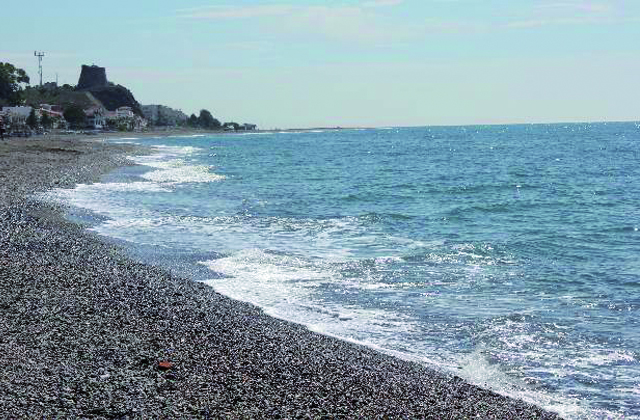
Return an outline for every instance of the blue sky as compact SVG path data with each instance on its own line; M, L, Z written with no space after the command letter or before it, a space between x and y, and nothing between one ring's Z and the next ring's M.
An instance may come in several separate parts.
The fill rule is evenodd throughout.
M109 80L127 86L142 104L160 103L191 113L205 107L223 121L254 122L263 128L329 126L388 126L532 122L640 120L640 0L434 0L268 1L246 0L220 1L195 0L113 1L102 4L72 0L53 2L9 2L2 7L3 24L0 28L0 61L7 61L25 69L35 84L38 79L34 50L44 51L44 80L75 84L82 64L106 66Z

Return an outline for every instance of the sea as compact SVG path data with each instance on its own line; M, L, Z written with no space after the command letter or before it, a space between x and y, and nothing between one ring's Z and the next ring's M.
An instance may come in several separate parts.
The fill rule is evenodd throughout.
M139 165L122 168L104 177L103 182L48 192L45 198L69 205L69 217L91 230L122 243L133 258L157 265L206 284L226 296L257 305L269 315L305 325L310 330L360 344L458 376L474 384L544 407L568 419L640 418L640 123L628 122L318 130L199 135L157 138L127 137L111 141L152 146L148 155L130 157Z

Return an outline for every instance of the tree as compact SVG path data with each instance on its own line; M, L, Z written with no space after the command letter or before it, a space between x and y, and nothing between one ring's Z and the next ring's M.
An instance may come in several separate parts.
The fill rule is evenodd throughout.
M17 68L11 64L0 62L0 102L12 106L20 105L23 99L22 94L23 90L21 84L29 84L30 79L24 70Z
M86 124L86 115L83 110L79 105L75 104L69 104L65 109L63 114L66 121L70 124L72 128L83 128Z
M221 129L221 124L219 120L215 119L209 111L205 109L202 109L198 118L198 123L200 127L208 129Z
M40 121L42 126L46 129L50 129L53 124L53 121L51 117L45 112L42 113L41 121Z
M30 128L34 129L37 127L38 123L38 119L36 115L34 107L33 109L32 107L30 113L27 118L26 123Z
M195 114L191 114L187 121L187 125L191 127L197 127L198 125L198 118Z

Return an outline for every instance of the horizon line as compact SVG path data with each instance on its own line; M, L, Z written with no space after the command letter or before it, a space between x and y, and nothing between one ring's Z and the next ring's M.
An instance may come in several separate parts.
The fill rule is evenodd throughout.
M497 122L485 123L440 124L398 125L391 125L369 126L360 125L348 126L337 125L298 127L291 127L281 128L277 127L269 128L265 128L257 131L273 131L312 130L337 130L360 129L388 129L439 127L466 127L489 126L505 126L528 125L551 125L574 124L600 124L633 123L640 124L640 118L636 120L607 120L561 121L543 122L539 121L535 122L505 122L501 123Z

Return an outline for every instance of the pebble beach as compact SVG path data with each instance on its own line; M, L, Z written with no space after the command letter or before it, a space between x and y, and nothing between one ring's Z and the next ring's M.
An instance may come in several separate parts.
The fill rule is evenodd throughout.
M34 195L52 188L70 188L79 183L95 182L112 169L131 164L125 156L150 152L133 145L107 143L99 136L88 138L58 136L38 139L11 139L0 143L0 393L1 418L423 418L446 419L481 418L506 419L551 419L560 417L535 406L468 384L456 376L441 374L424 366L392 357L368 348L309 331L306 327L267 316L255 306L227 298L206 285L173 275L164 269L132 261L119 246L65 219L65 209L55 204L38 201Z

